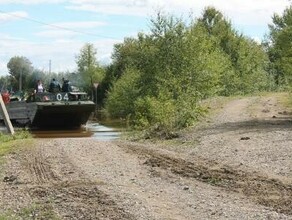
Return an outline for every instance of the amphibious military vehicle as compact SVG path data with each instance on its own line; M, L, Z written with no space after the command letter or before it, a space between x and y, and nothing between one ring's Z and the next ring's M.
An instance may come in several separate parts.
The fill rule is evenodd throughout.
M63 127L72 128L79 127L87 122L91 114L94 110L95 106L94 102L90 101L86 93L82 92L59 92L55 93L47 92L37 93L29 96L26 100L20 100L11 98L10 100L6 101L6 107L12 124L19 126L26 126L40 128L56 128ZM3 121L3 116L0 111L0 121L4 122Z

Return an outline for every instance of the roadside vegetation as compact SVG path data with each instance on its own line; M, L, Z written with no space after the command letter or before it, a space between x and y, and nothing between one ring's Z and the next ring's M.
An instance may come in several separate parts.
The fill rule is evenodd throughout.
M192 19L186 22L179 18L159 13L156 18L152 18L150 26L151 32L147 34L140 33L137 38L127 38L122 44L116 45L113 57L112 71L116 79L110 88L104 106L112 117L127 118L134 128L148 131L146 137L158 136L168 138L175 136L175 131L192 125L209 110L200 104L205 99L218 96L226 96L245 95L268 91L288 91L291 84L290 78L291 70L291 51L285 43L288 38L292 36L290 19L292 8L287 8L283 15L274 15L273 20L274 24L269 25L271 33L261 45L252 39L239 33L232 27L232 23L214 8L210 7L205 9L201 17ZM284 66L273 62L286 63L285 71L277 66ZM283 46L280 41L285 41Z
M0 220L24 219L31 220L35 219L39 219L39 216L41 216L41 219L60 220L61 219L57 217L53 210L53 207L49 203L44 205L32 204L28 207L22 208L17 215L12 210L5 213L1 213L0 216Z
M125 38L124 42L115 45L112 57L112 63L107 66L100 65L97 61L97 51L91 43L85 44L76 58L78 68L75 73L55 73L47 74L33 68L29 60L24 57L13 57L7 65L11 76L1 78L0 83L8 88L18 88L20 73L26 90L32 87L32 82L39 78L48 83L52 77L59 79L65 77L88 93L98 104L103 112L112 119L124 119L135 130L144 131L145 137L150 138L155 136L165 138L172 138L177 136L176 131L193 125L209 110L200 103L206 99L219 96L225 97L275 91L290 91L292 79L292 51L290 46L292 37L292 5L281 14L275 14L272 19L273 23L269 25L269 32L265 40L260 43L238 32L233 26L231 21L215 8L209 6L203 11L201 16L185 19L160 12L155 17L150 19L150 33L140 33L134 38ZM94 86L96 82L100 83L95 94Z
M25 144L24 140L25 140L29 141L27 142L28 144L31 136L27 131L17 131L15 134L15 135L0 133L0 162L2 161L2 157L8 153L9 153L15 150L20 146L25 146Z

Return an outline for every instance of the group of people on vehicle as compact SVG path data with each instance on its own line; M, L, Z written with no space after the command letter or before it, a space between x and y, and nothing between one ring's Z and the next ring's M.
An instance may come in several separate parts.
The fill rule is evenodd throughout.
M48 91L53 93L60 92L71 92L72 90L72 88L70 84L69 80L62 79L63 82L62 87L60 84L54 77L50 83ZM40 93L45 92L45 88L41 80L37 80L36 87L35 85L34 93Z

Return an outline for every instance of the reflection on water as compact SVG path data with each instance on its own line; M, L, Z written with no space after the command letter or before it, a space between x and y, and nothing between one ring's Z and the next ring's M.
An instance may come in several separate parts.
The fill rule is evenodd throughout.
M103 140L112 140L120 138L121 132L120 130L116 128L112 128L102 125L98 123L88 123L85 127L87 131L91 132L92 134L91 138L92 137L96 139Z
M88 122L86 125L79 129L69 130L71 129L61 130L47 130L33 129L28 131L36 138L53 138L80 137L90 137L99 140L103 140L105 141L118 139L120 136L123 129L120 127L118 128L114 127L110 127L94 122ZM0 126L0 132L6 133L5 132L5 130L7 130L4 126Z

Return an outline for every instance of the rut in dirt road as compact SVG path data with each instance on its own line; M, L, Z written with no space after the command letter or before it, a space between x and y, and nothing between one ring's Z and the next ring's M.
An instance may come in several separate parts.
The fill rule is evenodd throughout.
M154 169L162 169L167 170L175 174L183 177L192 178L228 190L243 194L258 204L273 208L275 211L289 215L292 215L292 205L291 201L292 195L292 187L291 183L285 183L275 179L271 179L260 175L261 174L250 173L243 171L234 169L225 165L223 165L200 158L193 159L196 162L190 162L183 159L169 156L150 149L133 144L121 145L119 146L126 149L126 150L135 154L144 155L146 159L144 164Z
M32 158L31 162L28 165L30 171L32 175L33 176L35 177L37 182L39 183L43 183L47 182L60 180L51 169L50 165L43 159L41 154L40 154L33 158Z
M110 197L100 190L98 188L98 183L83 182L79 182L66 182L53 184L49 186L34 186L29 189L29 193L33 198L37 198L42 204L51 204L58 212L63 219L109 219L118 220L123 219L128 220L135 219L131 214L127 213L113 201Z
M135 219L131 214L126 212L121 206L120 208L113 199L101 190L98 187L104 183L96 181L91 181L71 163L63 152L59 152L58 166L56 170L56 164L52 162L51 155L47 155L40 149L35 149L24 156L22 162L23 167L27 170L30 175L24 190L40 207L36 212L46 213L50 210L57 213L63 219L109 219L118 220L123 219L128 220Z

